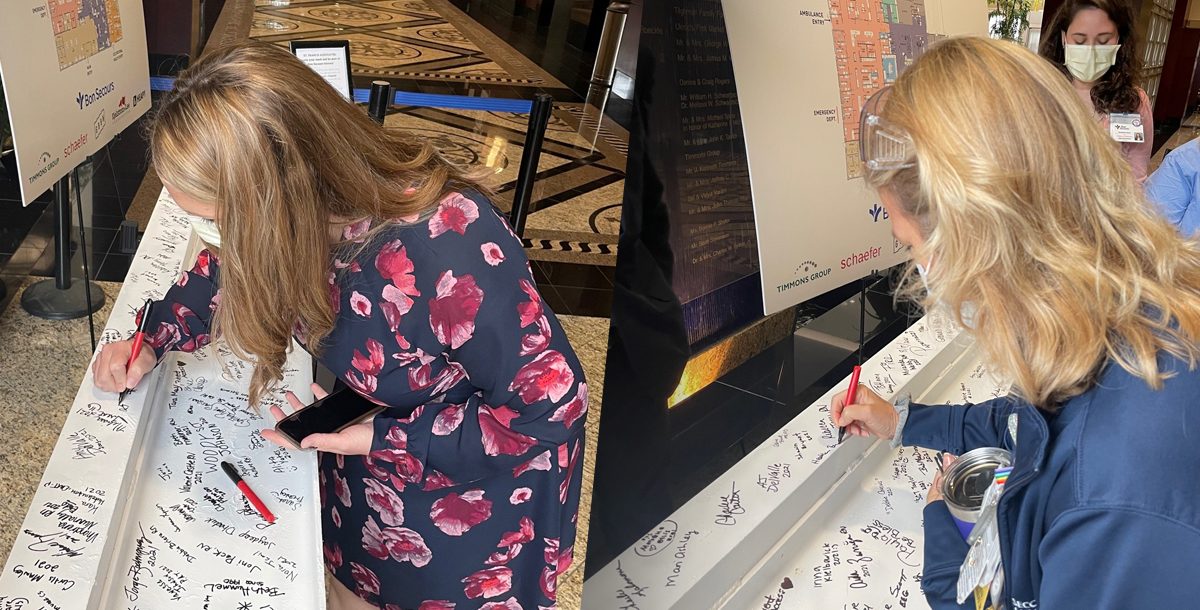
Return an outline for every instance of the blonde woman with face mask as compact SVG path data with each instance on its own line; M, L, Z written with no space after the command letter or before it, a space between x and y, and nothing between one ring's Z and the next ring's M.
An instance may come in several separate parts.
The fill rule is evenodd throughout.
M255 364L249 396L252 407L273 391L294 338L353 390L385 409L372 420L335 433L308 435L302 445L318 450L324 559L332 578L330 606L337 609L554 608L558 580L572 562L581 479L587 389L582 370L561 326L536 289L521 242L473 179L411 135L379 126L287 51L268 44L243 44L209 54L183 73L157 109L150 142L155 168L177 204L191 215L215 221L217 233L201 221L202 233L220 241L220 251L206 251L149 314L149 346L127 371L130 341L106 345L95 363L95 383L105 391L133 388L166 350L199 350L215 337ZM277 432L266 428L263 438L286 445ZM303 406L288 392L292 408Z
M855 404L844 405L844 392L831 401L832 421L856 435L870 435L959 455L982 446L1010 450L1015 464L995 511L998 529L985 528L980 544L999 549L999 564L982 576L934 483L924 515L925 547L921 586L932 608L1157 609L1196 607L1196 576L1200 557L1200 423L1200 243L1185 240L1147 204L1126 163L1054 67L1015 43L978 38L957 38L933 45L889 88L881 91L865 106L862 137L867 183L879 192L899 240L913 247L914 259L927 263L928 294L913 270L907 292L958 313L967 302L974 308L968 331L995 372L1014 380L1014 395L975 405L890 404L862 385ZM982 605L974 601L976 582L983 584Z
M1119 146L1131 166L1136 180L1141 184L1147 179L1153 146L1153 113L1149 97L1137 84L1140 67L1140 51L1135 34L1134 13L1127 0L1067 0L1056 12L1042 34L1040 54L1055 64L1070 80L1076 92L1093 114L1094 118Z

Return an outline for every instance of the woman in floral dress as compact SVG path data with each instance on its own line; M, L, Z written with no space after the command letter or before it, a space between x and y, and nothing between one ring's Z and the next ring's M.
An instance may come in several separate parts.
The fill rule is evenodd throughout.
M352 389L386 408L370 422L305 439L304 446L319 449L325 562L337 582L330 598L333 606L415 610L555 608L557 580L571 563L580 489L587 390L582 370L558 321L539 296L521 242L471 179L404 135L380 128L284 50L264 45L241 45L209 55L183 74L159 111L151 141L156 168L176 202L191 214L217 220L222 249L206 252L151 311L149 350L126 370L129 342L106 345L95 365L96 385L111 391L134 386L166 350L198 350L214 335L256 362L250 402L256 403L280 377L283 359L293 336ZM281 442L272 429L263 436Z

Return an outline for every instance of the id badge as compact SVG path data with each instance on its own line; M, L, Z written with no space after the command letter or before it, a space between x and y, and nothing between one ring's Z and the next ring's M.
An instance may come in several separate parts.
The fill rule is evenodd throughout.
M1141 143L1145 141L1144 129L1140 114L1134 113L1110 113L1110 135L1115 141L1125 143Z

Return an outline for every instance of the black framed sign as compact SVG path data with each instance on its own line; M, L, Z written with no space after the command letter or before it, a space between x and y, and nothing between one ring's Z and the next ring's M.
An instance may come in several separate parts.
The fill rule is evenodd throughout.
M350 45L348 40L303 40L289 42L291 52L328 82L340 93L349 100L353 100L352 81L350 63Z

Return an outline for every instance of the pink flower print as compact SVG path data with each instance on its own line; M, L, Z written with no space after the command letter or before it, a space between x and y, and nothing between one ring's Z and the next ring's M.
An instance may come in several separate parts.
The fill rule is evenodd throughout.
M366 567L355 562L350 562L352 575L356 583L356 593L361 597L365 597L369 595L378 595L380 591L380 581L373 571Z
M344 468L344 456L341 454L335 454L335 461L337 465L337 468L342 469Z
M560 575L566 572L573 563L573 545L565 548L558 553L556 565L557 565L557 573Z
M376 480L369 478L362 479L366 487L364 491L367 505L372 509L378 512L383 523L390 526L399 526L404 524L404 505L401 499L394 490L381 484Z
M362 547L372 556L381 560L386 560L389 556L389 552L384 535L373 516L369 516L362 529Z
M568 451L569 450L567 443L560 444L557 449L557 460L559 468L567 468L569 463Z
M484 491L476 489L465 492L461 495L453 492L433 503L430 515L436 527L449 536L460 536L475 526L489 519L491 515L492 502L484 498Z
M468 378L465 368L460 363L449 361L447 364L430 383L431 388L430 393L435 396L446 392L455 386L461 381Z
M341 477L339 473L335 471L333 475L335 487L335 493L344 506L348 508L351 507L350 491L346 479Z
M480 610L524 610L515 597L511 597L503 602L490 602L486 603L480 607Z
M331 518L335 526L336 527L340 528L342 523L339 511L335 505L331 510Z
M176 282L176 285L182 287L187 285L190 275L190 274L186 272L182 272L180 276ZM135 325L140 325L140 319L141 313L139 312L135 319Z
M560 485L560 503L566 505L567 495L572 477L574 473L575 467L581 453L582 446L582 442L576 443L574 451L572 452L566 475Z
M393 560L400 562L410 562L417 568L423 567L431 561L433 555L421 535L417 532L408 528L400 527L391 527L383 530L383 535L389 552Z
M406 249L400 240L394 240L382 246L376 257L375 264L377 270L382 277L391 281L400 292L409 296L420 296L420 291L415 287L416 280L413 274L414 265L407 255Z
M418 610L455 610L456 603L444 600L429 600L424 602L419 606Z
M353 273L357 273L361 272L361 264L357 261L352 261L349 266L349 270Z
M494 267L502 263L505 259L503 252L499 245L493 242L488 242L481 245L481 249L485 262L489 265Z
M556 600L557 572L553 566L546 566L543 570L539 584L545 597L551 600Z
M556 403L565 395L574 382L574 374L563 354L554 350L548 350L541 353L519 370L508 388L509 391L516 391L527 405L549 398Z
M340 311L341 303L341 289L333 272L330 272L327 277L330 301L333 312L336 316Z
M520 327L525 328L539 319L543 314L542 299L534 286L528 279L521 279L519 283L521 290L529 296L530 301L517 304L517 308L520 319Z
M402 317L410 311L414 300L393 284L387 284L383 289L381 295L383 299L380 303L380 307L389 326L390 331L395 333L399 326Z
M514 468L514 479L531 470L542 471L549 471L552 466L550 458L550 451L546 450L526 463Z
M461 405L454 405L444 408L435 418L432 427L432 434L439 436L448 436L458 428L463 420L466 404Z
M385 441L393 447L397 449L406 449L407 445L407 435L403 428L399 426L391 426L385 436Z
M160 322L158 327L149 337L149 343L156 349L163 350L175 345L181 340L181 333L179 327L175 324L164 322Z
M574 399L557 409L553 415L549 418L549 421L556 422L562 422L567 429L571 428L577 420L585 414L587 409L587 386L585 382L581 382L578 386L577 393Z
M485 453L490 456L507 455L516 456L524 454L537 443L536 439L509 429L509 423L516 414L506 407L494 409L481 404L478 409L478 416Z
M218 263L217 259L209 249L203 249L198 255L195 263L193 267L192 272L202 277L211 278L211 272L213 263Z
M357 370L367 375L375 376L381 372L384 362L383 344L372 338L368 338L366 345L368 350L369 356L365 356L356 348L353 353L351 364Z
M344 241L353 241L357 243L363 243L361 237L369 230L371 223L371 218L366 218L358 222L347 225L343 230L342 237Z
M324 544L323 547L323 553L326 565L327 565L330 571L336 571L342 566L343 562L342 553L339 546L335 544L334 545Z
M385 482L389 480L389 473L387 469L382 466L382 460L378 460L370 455L365 455L363 458L368 471L371 474L379 480Z
M537 327L536 331L525 335L522 340L522 348L518 355L525 356L536 354L544 350L550 343L552 331L546 316L542 315L537 322Z
M467 227L479 217L478 207L476 203L458 193L451 193L439 203L438 209L430 219L428 224L431 238L436 238L449 231L453 231L461 235L465 235Z
M497 597L511 590L512 570L503 566L499 566L481 570L470 575L461 580L467 585L463 590L469 599Z
M535 535L533 522L527 515L521 518L518 531L511 532L507 532L502 536L498 546L502 547L531 542Z
M408 368L408 374L410 389L414 391L419 391L431 388L430 394L435 396L448 390L467 377L465 369L457 362L446 361L446 366L443 366L436 376L432 376L432 363L437 357L427 355L419 347L416 353L422 366ZM392 356L401 361L402 365L416 361L405 357L410 355L401 353Z
M401 480L410 483L416 483L422 478L423 464L414 456L406 450L398 449L382 449L371 452L370 456L376 460L382 460L393 464Z
M514 505L519 505L529 500L532 496L532 489L527 487L520 487L513 491L510 497L510 503Z
M558 538L543 538L545 546L544 549L544 559L546 563L556 567L559 559L560 539Z
M444 474L436 470L431 469L425 481L423 491L432 491L452 487L457 484Z
M351 309L357 314L363 317L370 318L372 308L370 300L357 291L353 291L350 299Z
M360 394L375 402L371 395L377 390L377 377L370 375L360 375L354 371L347 371L345 381L347 385Z
M437 284L437 296L429 302L431 328L440 342L454 349L458 348L471 338L475 329L475 319L484 296L483 292L470 274L456 278L451 270L447 270L439 278Z
M520 542L503 548L503 550L493 552L485 561L485 565L492 566L506 565L519 555L524 546Z

